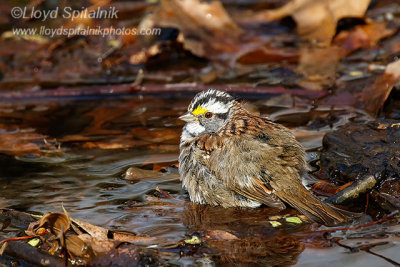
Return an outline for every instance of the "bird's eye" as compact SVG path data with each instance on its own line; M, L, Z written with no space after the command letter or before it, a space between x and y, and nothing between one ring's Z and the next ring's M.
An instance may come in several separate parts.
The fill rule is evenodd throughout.
M212 117L213 115L214 114L210 112L206 112L204 116L204 117L208 119Z

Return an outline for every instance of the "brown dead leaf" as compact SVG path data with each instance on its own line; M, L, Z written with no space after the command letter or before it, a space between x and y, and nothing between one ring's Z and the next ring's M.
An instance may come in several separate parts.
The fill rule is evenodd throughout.
M2 244L0 250L0 256L2 256L3 255L6 248L7 248L7 244L9 243L6 242Z
M373 46L379 41L384 38L391 36L397 31L395 28L389 29L386 22L372 22L366 25L358 25L353 29L349 31L343 31L338 34L333 41L333 43L341 48L340 55L341 53L341 57L345 57L352 52L361 48L368 48Z
M240 55L237 61L242 64L256 64L270 62L278 62L282 61L293 62L297 62L299 57L298 50L292 49L292 50L285 48L274 48L266 45L254 49Z
M338 186L332 183L330 183L326 181L320 181L316 183L311 187L311 189L312 191L320 195L327 196L329 197L336 194L347 187L350 186L353 182L346 183L346 184L342 186Z
M3 153L15 155L27 154L28 153L36 154L40 154L40 145L33 141L41 141L46 137L37 133L32 129L21 129L17 131L11 131L9 132L0 130L0 152Z
M239 239L237 236L226 231L222 230L212 230L205 233L205 236L210 239L221 240L235 240Z
M101 240L109 239L108 238L108 230L102 227L97 226L84 221L79 220L77 219L71 218L73 222L74 223L84 230L91 236L94 238Z
M306 77L298 83L304 88L315 90L321 90L335 82L336 74L337 67L340 59L340 51L339 47L335 46L321 47L313 47L305 46L300 48L300 59L297 71L305 75Z
M218 54L222 52L231 52L237 50L238 38L243 32L230 17L219 1L214 1L210 3L204 2L197 0L162 0L160 5L156 11L145 19L141 24L146 26L151 25L155 26L172 27L179 29L182 34L184 47L196 55L209 57L213 54Z
M372 115L376 116L380 109L384 104L393 88L394 85L400 81L400 60L391 63L387 66L385 71L382 75L378 77L372 85L368 87L363 89L360 95L360 105L368 112Z
M87 253L87 247L85 243L79 236L75 235L67 235L65 238L65 246L68 252L76 256L81 256Z
M138 180L136 181L143 180L151 180L159 178L163 176L163 173L149 170L145 170L135 167L131 167L126 171L125 175L125 179L130 180Z
M91 248L95 255L105 253L112 250L115 246L117 246L119 242L113 241L112 240L100 239L94 237L88 234L81 234L83 235L79 235L79 238L86 244Z
M46 213L41 219L38 227L45 227L49 229L51 233L52 233L56 236L57 236L61 233L66 233L67 231L70 227L71 221L68 215L60 213Z
M132 233L119 232L111 231L105 228L94 225L87 222L82 221L72 218L73 223L74 223L87 232L90 235L84 234L80 234L79 238L96 252L98 253L107 251L114 247L117 244L116 241L121 242L128 242L138 244L146 245L153 244L156 238L148 236L138 236ZM81 248L81 242L76 247L77 250ZM103 245L102 242L106 242Z
M138 236L134 234L130 233L117 232L113 232L113 240L123 242L128 242L136 244L145 245L155 244L153 242L157 240L157 238L149 236Z
M255 17L259 20L270 21L281 19L285 17L290 16L294 19L297 24L297 31L299 35L308 40L315 40L324 43L330 43L330 42L336 31L337 22L342 18L348 17L357 18L362 18L364 15L369 5L370 0L355 0L351 1L345 0L292 0L287 4L280 8L273 10L269 10L261 12Z

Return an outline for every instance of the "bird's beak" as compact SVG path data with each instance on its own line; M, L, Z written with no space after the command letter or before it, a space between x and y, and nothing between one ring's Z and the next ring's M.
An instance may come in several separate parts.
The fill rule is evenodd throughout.
M194 122L198 119L195 116L190 113L187 113L179 117L179 119L184 121L187 122Z

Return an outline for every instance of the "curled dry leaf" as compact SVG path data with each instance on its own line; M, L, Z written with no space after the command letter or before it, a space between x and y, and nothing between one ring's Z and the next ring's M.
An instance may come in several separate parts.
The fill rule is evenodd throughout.
M71 222L70 218L66 214L58 213L46 213L41 219L38 227L45 227L49 229L51 233L57 236L61 233L66 233L69 228L70 228Z
M271 21L281 19L285 17L290 16L294 19L297 24L297 30L299 35L306 39L320 41L329 44L336 31L336 24L341 18L350 17L362 18L364 15L369 5L370 0L355 0L351 1L345 0L292 0L287 4L280 8L273 10L269 10L261 12L256 16L257 20Z

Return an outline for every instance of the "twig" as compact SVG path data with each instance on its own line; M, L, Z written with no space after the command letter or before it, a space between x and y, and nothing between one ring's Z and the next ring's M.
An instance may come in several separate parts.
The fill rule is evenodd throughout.
M157 191L166 197L170 199L172 199L178 201L187 203L188 201L181 200L170 196L169 194L162 190L161 190L157 185L156 190Z
M370 250L371 248L372 247L368 247L366 248L360 248L360 250L362 250L368 253L378 257L390 263L395 266L398 266L399 267L400 265L399 263L384 256L374 252Z
M22 240L31 238L39 236L37 235L27 235L29 236L25 236L19 237L11 238L0 241L0 244L11 241Z
M363 228L381 223L389 219L399 213L398 209L385 217L377 221L372 222L365 224L352 227L337 228L333 229L329 229L317 231L314 232L331 232L347 230L353 230L361 228Z
M367 210L369 206L369 194L366 194L366 204L364 213L367 213Z

